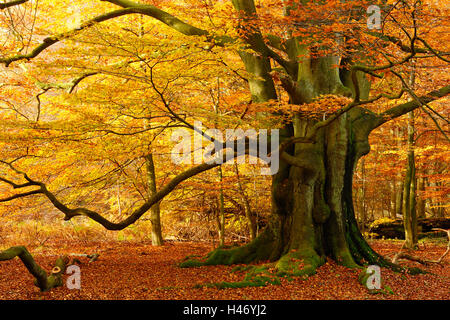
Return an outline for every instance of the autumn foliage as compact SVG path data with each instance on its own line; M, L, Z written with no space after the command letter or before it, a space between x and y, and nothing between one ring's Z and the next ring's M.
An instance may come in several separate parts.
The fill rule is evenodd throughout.
M294 168L281 178L259 174L267 164L247 156L241 163L209 164L196 161L194 149L191 160L177 165L173 160L174 133L181 129L191 133L200 131L193 123L202 123L205 135L206 129L281 130L283 140L280 144L282 168L300 166L298 177L310 179L308 164L292 158L323 152L323 172L314 175L312 203L324 211L314 215L315 238L336 210L317 202L338 202L344 214L354 214L361 238L371 239L370 224L379 219L399 219L405 217L405 196L419 217L448 218L449 194L449 5L448 1L372 1L210 0L12 1L0 3L0 250L15 243L37 248L40 262L49 266L46 254L91 250L101 252L101 260L85 267L87 287L77 293L67 293L63 287L41 297L52 299L188 299L364 299L373 297L362 288L353 288L356 272L337 265L343 262L332 253L333 243L324 244L316 275L306 281L282 279L282 286L237 290L191 287L205 281L240 281L245 277L224 266L201 267L200 271L173 267L188 254L204 255L221 244L246 244L262 235L266 227L277 225L271 220L280 202L288 203L288 194L296 185ZM417 281L402 282L391 271L383 269L394 294L376 296L381 299L447 298L448 261L430 269L438 276L424 275ZM14 281L7 276L20 267L18 260L0 264L0 299L36 299L39 293L17 287L30 279L23 273ZM334 124L346 129L343 168L329 157L339 137L330 133ZM400 243L373 242L376 251L382 256L397 250ZM369 28L371 4L381 8L379 26ZM419 249L424 257L446 250L443 242ZM328 193L337 174L354 184ZM166 244L155 248L148 245L160 225ZM371 150L355 150L361 139L353 130L364 131ZM100 282L98 274L112 272L106 281L119 280L126 290ZM436 288L432 294L422 292L426 282ZM408 182L412 158L414 163L413 179ZM356 264L370 261L361 253ZM289 249L284 248L274 260L280 260ZM306 257L294 255L302 267ZM336 163L338 174L327 172ZM211 141L201 141L202 151ZM336 194L346 199L334 201ZM355 210L345 207L352 202Z

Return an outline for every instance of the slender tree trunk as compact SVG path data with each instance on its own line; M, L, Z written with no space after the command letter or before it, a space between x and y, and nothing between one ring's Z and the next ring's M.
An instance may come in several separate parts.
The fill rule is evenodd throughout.
M221 247L225 245L225 220L224 199L224 193L222 184L223 180L223 176L222 167L218 166L218 175L220 186L218 204L219 202L218 211L218 215L219 213L218 220L219 246Z
M395 180L391 182L391 189L390 208L390 218L395 220L396 218L396 196L397 192L396 187L396 182Z
M403 195L403 219L404 223L406 247L408 248L412 248L416 247L417 243L417 222L416 211L415 194L416 190L415 167L414 152L411 148L408 152L407 170L406 170L404 186Z
M408 113L408 144L407 165L404 184L403 201L403 217L405 233L405 244L407 248L416 248L418 239L417 232L416 198L416 170L415 165L414 142L414 135L415 131L414 122L414 111ZM414 87L415 81L415 75L414 64L410 74L410 83L411 87Z
M159 246L163 244L163 240L161 227L160 214L160 203L158 202L151 207L150 212L150 219L152 227L151 233L152 245ZM150 153L145 157L147 170L148 180L148 188L149 196L151 196L157 192L156 179L155 171L155 167L152 153Z
M402 207L403 201L403 197L404 181L401 180L395 183L397 183L397 190L395 204L395 209L396 215L402 215L403 211ZM399 172L399 177L402 178L401 172L400 174Z
M255 239L256 237L256 222L253 213L251 209L250 203L246 194L241 180L237 163L235 163L235 169L237 180L239 191L244 205L244 209L248 224L250 233L250 236L251 240Z
M417 194L417 203L416 207L417 211L417 217L418 219L422 219L426 218L425 209L425 204L426 206L425 200L422 195L422 194L424 191L425 184L424 179L423 177L418 177L417 180L417 189L421 195Z

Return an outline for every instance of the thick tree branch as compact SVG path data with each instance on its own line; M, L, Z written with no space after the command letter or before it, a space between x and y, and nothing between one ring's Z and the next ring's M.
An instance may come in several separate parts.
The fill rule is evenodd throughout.
M218 166L228 160L227 154L223 154L223 162L204 163L189 169L179 174L152 196L129 216L121 222L116 223L108 220L98 213L94 211L84 208L70 208L64 204L50 191L48 189L44 183L34 181L28 178L31 182L40 186L40 189L31 192L27 195L36 194L42 194L46 196L55 207L65 215L65 220L69 220L76 216L85 216L99 223L109 230L121 230L134 223L154 205L160 201L177 187L180 183L189 178L203 172ZM20 196L13 196L8 200L12 200ZM26 196L24 192L21 196ZM234 156L238 155L235 151Z
M413 99L415 101L419 104L421 109L430 117L435 124L436 126L439 130L450 143L450 140L443 129L441 128L439 124L425 107L433 111L434 111L427 103L423 103L420 99L415 93L412 88L410 88L408 84L399 73L392 70L391 72L398 77L401 81L403 85L403 86L409 94ZM437 114L440 116L439 112ZM446 120L445 117L444 120Z
M142 14L153 17L177 31L186 35L208 35L208 31L195 27L189 24L184 22L168 13L152 5L141 4L137 2L126 0L99 0L102 1L109 2L119 6L123 8L135 10Z
M37 46L28 54L19 54L4 58L0 58L0 62L8 66L14 61L25 60L29 60L36 57L42 52L56 43L60 41L71 37L75 35L79 32L97 23L103 22L111 19L130 14L140 14L152 17L167 25L177 31L183 34L193 36L206 36L209 41L213 41L215 45L223 45L226 43L234 41L232 38L224 36L213 37L208 31L198 28L186 23L164 11L152 5L139 4L139 3L132 1L116 1L100 0L115 4L124 8L117 10L96 17L83 23L79 27L66 32L61 33L55 36L45 38L42 43Z
M443 97L447 96L450 92L450 84L437 90L430 92L424 96L418 97L419 102L415 99L405 103L401 104L389 109L382 113L378 115L376 119L373 123L372 130L378 127L386 122L396 118L405 114L423 105L431 102Z
M12 1L5 3L0 3L0 10L2 10L10 7L15 6L28 2L28 0L14 0L16 1Z

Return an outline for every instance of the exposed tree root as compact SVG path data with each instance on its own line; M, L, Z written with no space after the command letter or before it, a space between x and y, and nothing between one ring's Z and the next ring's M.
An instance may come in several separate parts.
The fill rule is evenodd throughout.
M274 260L273 255L275 251L274 244L275 243L272 239L270 232L267 230L257 238L246 245L229 249L218 248L208 253L204 259L188 259L180 264L179 266L183 268L186 267L195 267L211 265L221 265L244 264L266 260Z
M228 288L258 287L265 286L270 284L275 285L281 285L280 277L272 272L272 264L269 264L261 266L248 266L245 268L236 268L231 272L242 271L248 271L242 281L234 282L230 282L222 281L224 282L201 284L195 287L213 287L221 289Z
M286 275L299 276L309 276L315 274L317 268L325 263L326 259L317 255L314 250L306 250L304 251L292 250L281 257L277 262L275 266L278 275L282 276Z
M264 286L270 284L280 284L280 277L299 276L303 277L315 274L317 268L326 261L324 257L320 257L314 250L292 250L280 256L276 243L270 235L270 231L267 231L265 235L262 235L246 245L229 249L219 248L210 252L202 259L188 259L179 265L181 267L195 267L213 265L227 265L256 263L260 261L271 261L261 266L253 266L239 267L232 270L247 271L243 280L238 282L223 282L203 285L203 286L223 288L236 288L252 286Z
M436 260L430 260L422 259L416 256L408 254L402 251L404 249L406 242L404 242L398 253L396 253L392 259L392 263L396 264L399 260L404 259L412 261L417 262L424 265L435 264L439 264L440 266L443 260L450 250L450 230L447 230L439 228L434 228L431 230L438 231L443 231L447 233L448 238L448 242L446 251L442 254L440 258Z

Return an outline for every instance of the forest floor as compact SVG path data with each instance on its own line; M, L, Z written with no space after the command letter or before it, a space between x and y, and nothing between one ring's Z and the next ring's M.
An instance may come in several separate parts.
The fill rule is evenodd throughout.
M56 288L49 292L42 293L33 284L33 278L18 258L0 263L0 300L91 300L139 299L156 300L298 300L359 300L363 299L402 300L450 300L450 274L449 257L447 256L441 265L422 266L414 262L404 262L411 266L421 267L431 273L417 275L401 274L382 268L381 273L382 282L390 287L393 293L370 294L358 281L359 270L345 268L336 264L330 260L318 269L316 274L306 279L295 278L290 280L283 278L280 285L269 285L265 287L230 288L222 289L207 287L195 288L196 284L226 281L240 281L245 277L243 273L230 272L234 266L209 266L194 268L180 268L176 265L188 255L204 255L212 249L211 243L191 242L167 242L163 247L152 247L150 243L127 242L123 241L109 242L67 241L47 244L43 247L28 247L29 251L33 254L37 263L47 270L51 269L56 257L62 254L89 253L100 253L99 259L89 264L88 258L80 258L81 282L81 289L69 289L65 286ZM412 253L424 259L438 259L445 251L447 245L443 242L420 243L420 248ZM375 250L383 255L393 256L400 249L402 242L387 240L373 240L369 242Z

